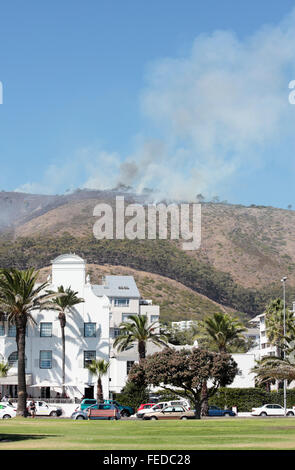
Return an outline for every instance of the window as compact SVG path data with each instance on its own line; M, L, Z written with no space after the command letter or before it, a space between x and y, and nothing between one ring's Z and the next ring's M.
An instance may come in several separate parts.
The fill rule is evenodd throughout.
M163 411L168 412L172 412L173 411L173 407L171 406L164 409L166 410Z
M8 336L11 337L16 337L16 326L11 324L9 324L8 327Z
M184 411L183 407L179 406L175 406L174 409L175 412L184 412Z
M84 337L96 337L96 323L92 323L88 322L90 323L84 323Z
M8 358L8 363L10 367L12 367L16 366L18 359L18 355L17 351L12 353L11 353L9 357Z
M129 320L130 314L122 314L122 322L125 322Z
M52 351L48 351L42 350L44 351L40 351L40 355L39 364L40 369L51 369L52 367Z
M89 364L94 360L96 359L96 351L84 351L84 368L86 368L88 364Z
M43 322L41 323L40 324L40 337L51 337L52 335L52 323L49 323Z
M151 315L151 322L153 323L154 322L158 322L159 320L159 316L157 315Z
M9 357L8 358L8 363L10 367L15 367L17 366L18 358L18 352L16 351L12 353L11 353ZM27 363L27 358L25 356L25 367Z
M5 328L4 324L0 324L0 336L4 336L5 334Z
M114 306L117 307L129 307L129 298L115 298L114 301Z
M119 328L113 328L113 336L114 338L118 337L121 333L121 329Z
M8 326L8 337L16 337L16 325L10 324ZM26 336L28 336L28 329L26 326Z
M135 361L127 361L127 375L128 375Z

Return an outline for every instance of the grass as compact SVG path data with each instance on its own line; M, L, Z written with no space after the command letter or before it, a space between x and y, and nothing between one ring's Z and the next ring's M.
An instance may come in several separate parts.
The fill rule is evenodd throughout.
M150 450L278 450L295 449L295 419L289 418L281 418L277 419L267 418L250 419L244 418L208 419L197 421L132 421L74 421L66 419L28 419L18 418L0 421L0 450L139 450L143 449Z

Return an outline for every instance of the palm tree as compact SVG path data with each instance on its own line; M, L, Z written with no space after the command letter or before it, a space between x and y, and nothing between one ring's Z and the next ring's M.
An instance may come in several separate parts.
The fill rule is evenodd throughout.
M212 316L205 318L201 324L201 333L195 336L210 344L221 353L227 353L230 346L244 338L242 333L246 331L246 329L242 323L235 318L231 317L228 313L218 312ZM202 415L204 416L208 415L208 401L207 394L208 396L207 383L204 381L201 393L203 398L202 411Z
M129 349L136 343L138 344L139 363L146 357L146 350L147 342L151 342L160 346L167 346L167 340L166 335L156 332L156 326L157 322L154 322L148 326L148 317L145 315L130 315L127 321L121 323L119 326L121 330L121 334L114 340L114 347L117 347L119 352Z
M273 380L281 381L286 380L290 382L295 379L295 364L288 359L287 358L283 359L281 357L271 356L265 356L260 360L252 370L252 372L256 374L256 379L259 384L263 384L268 383Z
M1 269L0 274L0 309L2 313L6 313L8 321L16 326L16 338L18 358L18 400L17 415L26 416L26 401L27 397L25 371L25 353L26 331L28 321L35 323L31 313L32 311L42 309L53 296L40 293L48 286L47 282L36 286L36 281L39 273L32 268L22 271L10 268L11 269Z
M286 336L284 336L284 326L283 322L284 310L284 304L282 299L278 298L273 300L266 306L265 313L266 334L269 341L272 345L276 347L276 356L283 358L283 353L284 349L288 349L288 345L295 339L295 324L293 312L286 308L285 314Z
M236 342L244 338L243 334L246 330L245 326L237 319L231 316L227 313L217 312L212 316L205 318L202 323L203 334L206 338L208 342L208 339L214 347L215 346L220 353L227 353L229 348Z
M87 364L87 367L92 375L96 375L97 377L97 401L98 403L102 403L104 402L103 395L103 389L102 384L101 377L107 374L110 364L110 362L103 360L105 359L94 360L96 359L92 360L90 364Z
M0 362L0 377L7 377L8 372L10 368L9 364L8 363Z
M65 290L63 286L59 286L57 292L61 295L53 299L48 307L49 309L53 309L59 311L58 318L60 322L62 339L62 395L65 396L65 333L65 329L67 318L67 314L70 313L73 306L85 301L77 296L78 292L73 291L70 286ZM55 293L52 291L47 291L51 294Z

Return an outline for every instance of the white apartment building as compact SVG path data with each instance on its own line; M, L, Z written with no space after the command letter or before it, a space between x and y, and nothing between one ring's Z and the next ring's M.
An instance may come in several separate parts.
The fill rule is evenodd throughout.
M182 321L177 321L171 322L171 326L176 329L183 331L189 330L194 324L195 326L197 322L192 320L184 320Z
M159 306L153 305L151 300L142 300L133 276L105 276L100 284L92 284L89 276L86 271L86 263L82 258L74 254L63 254L52 261L52 274L48 278L49 285L46 289L57 291L59 286L70 287L85 301L77 305L67 314L66 335L66 346L65 381L66 391L69 398L96 397L96 377L91 376L86 366L94 358L110 361L109 373L102 378L104 397L109 399L113 392L120 392L125 383L129 370L138 359L137 346L120 353L111 345L119 333L119 326L122 321L126 321L131 314L146 314L150 323L159 322ZM61 330L57 311L44 310L33 313L37 325L28 325L26 343L26 377L28 394L33 397L55 398L62 392L62 353ZM17 352L15 336L15 327L4 320L0 324L0 361L9 363L11 367L7 377L0 378L0 391L3 396L6 392L10 397L17 397ZM239 373L231 387L254 387L254 378L250 371L254 364L254 354L233 354L234 358L238 364ZM147 355L162 349L152 344L147 344ZM171 346L176 349L193 346Z
M66 361L65 368L66 378L65 382L67 393L70 398L91 397L95 394L96 378L91 376L85 365L94 358L99 359L111 360L109 375L102 378L105 399L109 397L112 391L118 391L124 386L129 369L138 358L136 349L128 359L120 358L112 351L112 344L119 331L119 324L127 319L130 314L146 314L151 322L159 320L159 307L152 305L151 301L142 301L133 276L106 276L101 285L92 285L89 277L86 273L86 265L84 260L75 254L64 254L52 261L52 275L49 279L50 284L47 289L56 291L59 286L70 287L85 301L76 305L67 316L66 335ZM61 392L62 364L62 354L61 331L57 312L45 310L33 314L37 325L29 325L27 329L26 348L26 377L28 388L28 392L32 397L53 398ZM15 327L4 320L0 325L0 361L9 363L11 367L8 376L0 379L0 390L1 394L7 393L12 397L17 397L17 351L15 338L16 332Z
M265 356L276 356L276 348L270 342L267 336L267 331L265 321L265 312L253 318L250 322L255 328L259 330L259 346L257 354L257 360ZM295 302L293 302L291 313L292 311L295 315Z

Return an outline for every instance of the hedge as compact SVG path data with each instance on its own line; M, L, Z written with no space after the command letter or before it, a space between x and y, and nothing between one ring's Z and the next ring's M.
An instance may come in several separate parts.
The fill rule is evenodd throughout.
M268 403L275 403L283 406L283 390L267 392L268 391L258 388L220 388L214 396L209 399L209 405L216 405L223 409L237 406L239 412L250 412L253 408L262 406ZM295 404L295 389L289 389L287 392L287 407L292 408Z

